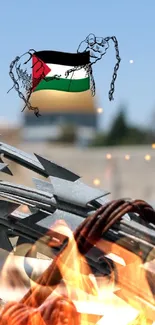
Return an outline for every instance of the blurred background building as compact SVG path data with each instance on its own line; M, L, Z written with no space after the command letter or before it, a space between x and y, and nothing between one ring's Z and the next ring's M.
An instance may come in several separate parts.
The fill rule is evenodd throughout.
M94 113L91 109L83 112L74 109L68 112L60 111L55 112L52 108L48 109L41 110L41 117L37 118L32 112L27 112L24 117L24 126L22 132L22 136L24 141L28 141L32 142L33 141L37 142L48 141L75 142L82 145L82 144L86 145L90 143L95 136L97 131L97 117L94 109Z
M27 152L36 152L80 174L89 184L109 190L113 197L138 197L151 201L155 200L155 108L154 75L154 59L155 45L153 41L154 37L154 22L155 0L148 3L142 0L140 6L138 1L116 1L112 3L108 1L89 2L89 14L87 1L78 1L76 6L69 0L70 5L66 7L66 2L62 0L60 9L60 2L49 1L48 7L36 6L35 1L31 2L31 11L26 1L21 2L14 8L15 1L9 1L9 11L7 1L2 1L1 20L2 39L5 46L5 51L1 50L1 81L0 96L1 100L0 115L5 115L12 122L17 119L17 114L22 122L19 127L12 126L0 120L0 130L1 140ZM79 44L90 32L94 32L98 36L105 37L114 33L118 40L120 55L122 60L118 74L114 96L114 101L109 102L108 93L115 62L115 52L112 42L101 63L96 64L93 72L96 84L96 94L99 103L94 110L89 100L81 97L80 108L74 100L70 100L70 106L62 108L66 100L64 96L61 102L61 109L57 107L57 95L50 98L49 108L47 102L41 110L42 117L36 119L32 112L21 111L24 104L19 98L17 92L13 90L6 94L13 84L9 76L9 65L16 55L20 55L32 47L37 50L51 49L60 51L73 52L77 50ZM9 178L10 181L20 182L33 185L31 178L33 174L28 175L22 167L18 169L15 163L9 162L15 176L11 179L1 172L1 179ZM122 101L128 104L127 110L118 108ZM41 22L38 32L38 24L34 24L34 18ZM100 129L96 129L97 119L100 123ZM103 19L103 12L107 13L107 20ZM103 109L97 111L97 107L103 107ZM51 20L51 12L55 13ZM38 98L39 105L42 98ZM10 25L14 27L10 29Z
M24 123L22 133L22 137L24 141L36 142L63 142L72 143L80 145L89 145L96 136L97 128L96 103L89 88L89 90L82 92L68 92L55 90L51 91L45 90L40 90L35 92L31 94L30 100L32 107L38 107L40 112L41 116L40 118L36 118L32 111L26 110L26 113L24 115Z
M28 153L37 153L71 170L80 175L87 184L101 188L111 192L111 198L128 197L145 199L155 206L155 185L154 181L155 175L155 130L152 124L148 129L130 124L127 115L127 108L121 106L114 117L108 130L102 129L98 130L97 125L100 114L104 114L103 110L99 109L92 111L92 109L88 110L83 113L73 109L72 112L47 110L41 112L42 116L40 118L36 118L32 111L23 114L23 125L19 126L13 126L2 119L0 125L1 141L14 146ZM1 179L2 179L29 186L34 186L32 178L37 176L32 172L25 171L24 168L4 159L4 161L8 162L14 177L1 173Z

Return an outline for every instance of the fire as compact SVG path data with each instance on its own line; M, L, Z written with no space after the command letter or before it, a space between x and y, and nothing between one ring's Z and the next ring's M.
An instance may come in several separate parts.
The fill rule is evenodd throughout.
M55 280L52 286L47 283L38 284L33 277L26 284L24 281L24 268L20 266L23 272L13 273L16 278L16 282L13 286L14 298L18 302L7 304L2 313L2 320L0 324L13 325L20 325L22 320L24 325L45 325L50 324L55 325L59 325L63 324L61 318L66 320L66 325L89 325L93 324L124 325L145 325L152 324L155 319L155 315L154 298L150 288L146 274L147 263L143 264L141 258L133 253L122 247L119 242L112 243L102 239L98 240L96 246L100 251L104 251L103 255L113 259L117 273L117 282L116 277L115 270L111 270L111 276L106 276L94 277L85 257L79 251L74 235L67 225L63 220L55 224L52 229L67 236L68 238L68 243L61 253L54 261L55 264L54 269ZM6 281L6 277L9 271L10 262L14 267L14 271L19 268L19 257L17 257L17 263L13 264L14 256L10 254L3 268L1 283ZM21 283L22 293L24 296L31 286L31 296L21 299L16 293L19 283ZM28 252L34 248L32 245L23 246L24 252ZM43 268L43 259L38 262L36 261L37 268ZM55 246L57 243L51 240L47 243L49 247ZM42 303L37 306L39 298ZM40 240L34 246L40 245ZM45 260L45 270L47 267ZM48 261L48 266L51 262L52 261ZM150 323L149 319L153 320ZM12 272L11 276L13 280Z

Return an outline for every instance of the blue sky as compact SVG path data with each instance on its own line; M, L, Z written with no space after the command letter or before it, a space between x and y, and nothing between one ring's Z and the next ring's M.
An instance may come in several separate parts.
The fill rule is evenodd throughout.
M0 1L0 41L1 45L0 60L0 81L1 85L0 90L0 115L12 122L20 121L24 115L21 112L21 103L19 98L14 90L7 94L8 89L12 86L11 80L8 74L10 61L17 55L20 55L31 48L38 50L50 49L71 52L76 51L78 44L91 32L97 36L101 36L105 37L114 35L118 38L121 58L122 60L116 84L116 91L114 95L115 100L109 103L108 96L109 86L115 62L115 53L112 43L109 50L103 60L97 64L94 69L99 107L104 107L101 125L107 127L115 114L120 103L126 103L128 106L128 112L129 118L132 122L145 125L150 124L152 111L155 109L155 7L155 0L117 0L98 0L94 1L80 0L56 0L29 0L25 1L17 0ZM134 60L134 64L129 63L130 58Z

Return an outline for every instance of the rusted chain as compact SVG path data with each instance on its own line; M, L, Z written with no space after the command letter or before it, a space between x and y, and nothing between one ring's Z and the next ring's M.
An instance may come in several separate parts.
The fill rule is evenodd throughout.
M141 217L141 219L155 224L155 212L153 208L143 200L135 200L131 201L121 200L114 200L100 207L94 215L88 217L76 230L74 234L75 239L79 250L81 254L87 253L89 249L95 245L97 241L101 238L102 234L106 232L112 225L120 220L125 214L129 212L136 213ZM61 273L58 267L57 263L58 259L63 255L63 249L52 263L42 275L38 278L36 287L31 289L23 298L21 302L29 306L33 306L37 307L41 305L44 301L53 291L62 279Z
M81 317L72 301L68 298L63 296L59 296L52 301L50 300L40 308L36 309L25 305L25 304L13 302L7 304L2 313L0 319L0 325L28 325L36 324L43 325L47 324L58 325L71 325L69 324L76 325L80 325L80 319Z

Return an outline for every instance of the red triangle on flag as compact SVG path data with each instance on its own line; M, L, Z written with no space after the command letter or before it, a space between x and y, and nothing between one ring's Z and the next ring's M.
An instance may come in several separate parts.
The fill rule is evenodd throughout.
M44 62L39 58L35 55L33 55L32 58L32 92L35 89L40 82L51 70L46 64L45 62Z

